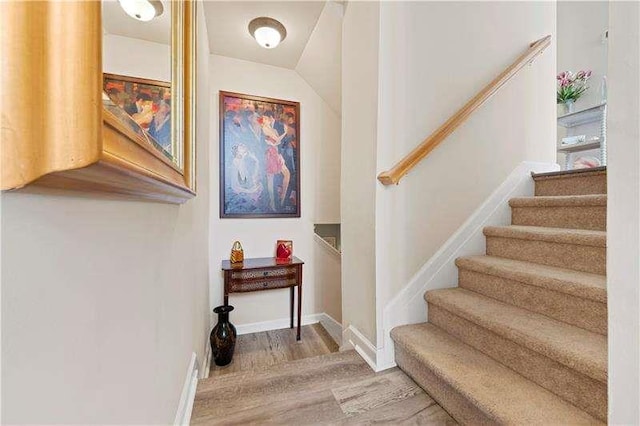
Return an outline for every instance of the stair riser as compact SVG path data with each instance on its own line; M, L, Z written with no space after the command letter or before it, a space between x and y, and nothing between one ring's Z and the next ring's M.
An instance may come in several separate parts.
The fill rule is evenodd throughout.
M576 371L545 356L522 346L491 331L475 323L459 317L436 305L430 303L428 310L428 321L464 342L517 372L532 381L598 418L605 421L607 417L607 385Z
M557 228L579 229L605 231L606 229L606 206L568 206L564 207L512 207L512 225L539 226Z
M574 244L557 243L537 240L529 240L488 236L486 240L488 255L530 262L599 274L606 275L606 248Z
M564 176L561 178L543 178L535 181L535 196L553 196L576 195L603 194L607 194L606 181L606 173L599 173L594 175L586 176L577 175L573 176Z
M462 394L449 385L418 359L410 354L400 345L396 344L394 348L395 356L395 360L398 367L408 375L457 421L462 424L497 424L497 421L489 417Z
M607 335L607 308L605 303L601 303L536 286L525 284L521 282L461 268L459 272L459 286L503 302L536 312L561 321L601 334Z

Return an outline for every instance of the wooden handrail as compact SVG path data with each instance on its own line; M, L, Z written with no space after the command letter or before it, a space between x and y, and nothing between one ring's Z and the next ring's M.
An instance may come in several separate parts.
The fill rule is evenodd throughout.
M398 184L401 178L405 175L456 129L477 109L493 95L526 65L530 63L549 46L551 39L551 34L530 44L529 48L511 65L486 86L417 147L396 164L393 168L378 175L378 180L385 185Z

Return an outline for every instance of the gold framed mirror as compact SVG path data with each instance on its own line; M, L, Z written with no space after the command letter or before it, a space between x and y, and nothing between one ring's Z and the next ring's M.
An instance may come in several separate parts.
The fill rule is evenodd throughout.
M100 193L175 203L182 203L195 195L195 143L194 139L195 85L195 0L161 0L147 3L160 3L170 16L170 44L167 48L170 79L146 79L134 83L136 69L103 73L104 52L103 39L113 35L103 24L103 6L101 1L77 2L40 1L3 3L0 19L2 39L1 46L8 63L2 75L2 91L15 99L30 99L2 112L2 190L53 188L90 193ZM126 99L110 96L106 91L105 79L123 78L119 87L132 91L134 84L147 85L144 91L155 90L156 102L152 107L154 113L144 119L124 110ZM130 50L123 53L120 67L130 61L142 60ZM43 99L33 99L33 87L43 88ZM82 102L69 101L69 95L81 95ZM113 0L111 7L127 2ZM32 120L33 115L40 116L43 120ZM40 56L24 52L43 52ZM42 61L43 57L54 58L50 61Z

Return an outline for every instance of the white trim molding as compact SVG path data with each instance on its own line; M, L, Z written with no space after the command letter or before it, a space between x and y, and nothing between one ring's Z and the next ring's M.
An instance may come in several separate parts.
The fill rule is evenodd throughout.
M204 363L201 368L202 368L202 372L200 375L200 379L205 379L209 377L212 357L211 345L210 344L209 336L207 336L207 339L205 345L205 358Z
M375 372L378 372L395 366L395 363L389 367L385 362L384 353L385 348L378 348L373 344L358 329L352 325L351 325L344 330L342 339L343 344L340 349L341 351L353 349L360 355Z
M382 313L383 335L378 347L374 351L377 355L375 362L377 371L395 366L393 343L389 334L393 328L401 325L418 323L427 321L427 306L423 295L429 290L458 286L458 270L454 263L456 258L463 256L484 254L486 243L483 231L483 227L506 225L511 224L511 211L508 204L508 200L515 197L532 196L534 192L534 183L531 177L532 172L540 173L560 170L559 166L553 163L521 162L505 180L422 267L411 279L407 285L385 306Z
M320 314L320 318L319 322L337 344L339 347L342 345L343 329L342 324L337 321L332 317L325 313Z
M342 325L326 313L317 313L319 314L304 315L302 318L302 325L308 325L316 323L320 323L335 341L339 345L341 344L342 336ZM239 325L235 325L236 329L238 335L289 328L290 324L290 317L273 320ZM297 328L297 316L294 323Z
M235 325L237 333L237 335L241 335L274 330L282 329L290 327L290 317L272 320L245 324ZM302 325L307 325L319 322L322 314L314 314L310 315L302 315ZM297 327L297 315L294 319L294 328Z
M196 392L198 378L198 365L196 353L192 353L191 359L181 394L178 407L174 421L174 425L182 425L189 426Z
M342 253L326 241L323 237L319 235L314 233L314 239L322 248L341 262L342 257Z

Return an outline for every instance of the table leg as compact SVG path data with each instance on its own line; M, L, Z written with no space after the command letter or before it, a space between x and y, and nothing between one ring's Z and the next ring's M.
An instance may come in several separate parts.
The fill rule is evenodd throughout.
M229 295L229 286L228 288L231 279L231 275L230 271L225 270L224 273L224 285L223 300L223 304L228 307Z
M297 339L295 340L300 340L301 338L301 317L302 295L302 269L300 265L299 267L299 272L298 293L298 318Z
M290 288L290 328L294 328L294 291L295 287L293 286L291 287Z

